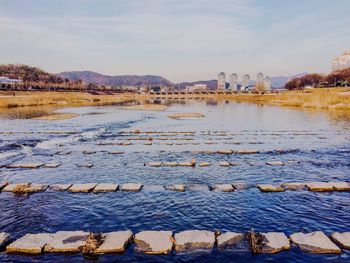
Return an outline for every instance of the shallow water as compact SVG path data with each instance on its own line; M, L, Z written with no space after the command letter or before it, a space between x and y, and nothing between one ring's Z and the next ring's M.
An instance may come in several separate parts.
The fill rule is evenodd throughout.
M62 162L61 166L54 169L41 168L33 170L0 168L0 181L44 183L67 183L110 182L114 183L139 182L145 185L144 189L137 193L122 192L94 194L74 194L48 191L27 196L15 196L10 193L0 193L0 231L9 232L15 239L27 233L52 232L62 230L81 230L101 232L129 229L135 232L143 230L172 230L176 232L189 229L199 229L246 232L253 228L257 231L283 231L288 235L298 231L311 231L320 230L330 234L335 231L350 231L350 192L317 193L305 191L288 191L281 193L262 193L255 188L226 193L203 191L171 192L158 187L179 183L188 185L244 182L253 185L257 183L268 183L326 181L350 181L350 126L347 118L337 118L322 112L222 101L203 101L172 102L168 110L161 112L123 110L116 106L74 108L61 110L63 112L75 112L82 115L78 118L53 122L25 119L1 119L0 134L0 164L36 162ZM230 250L220 251L215 249L210 253L192 253L163 256L148 256L134 252L133 245L122 255L106 255L98 257L98 262L118 261L175 262L197 261L274 262L349 262L350 254L347 250L341 255L314 255L302 253L294 246L290 251L271 255L252 256L246 243ZM87 261L80 255L57 255L48 254L32 257L0 253L0 262L48 262ZM199 162L208 160L212 165L208 167L148 167L143 164L152 161L188 161L194 158ZM248 150L258 149L261 153L245 155L235 154L229 155L197 153L192 151L221 149ZM205 118L176 120L166 117L173 112L199 112L205 114ZM120 132L135 131L193 131L193 134L129 134ZM286 161L286 166L269 166L264 163L275 160ZM238 166L218 167L218 161L234 161ZM112 145L103 145L109 142L133 142L130 146ZM77 168L77 164L86 162L93 163L93 168ZM121 155L109 154L111 150L126 151ZM56 155L61 150L73 151L67 155ZM152 145L143 145L147 140L134 140L152 138ZM96 154L82 154L84 150L96 151ZM173 141L173 145L165 144Z

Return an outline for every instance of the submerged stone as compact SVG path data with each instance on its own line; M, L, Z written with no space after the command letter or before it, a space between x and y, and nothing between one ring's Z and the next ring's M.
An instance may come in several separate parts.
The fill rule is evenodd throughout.
M55 191L66 191L73 185L71 184L53 184L55 185L51 185L50 188L51 189Z
M306 186L308 190L318 192L328 191L332 191L334 190L333 185L332 183L326 182L314 182L312 183L307 183Z
M219 249L222 249L231 246L233 246L241 242L244 238L244 234L232 232L227 232L222 234L217 237L217 245Z
M45 164L43 163L25 163L21 164L15 164L7 165L6 168L14 168L31 169L35 169L39 168Z
M182 184L174 184L176 185L169 186L168 189L172 191L174 191L185 192L186 190L186 186Z
M269 184L258 184L257 186L260 190L262 192L282 192L286 190L284 188L280 186L276 186Z
M83 246L84 246L88 237L89 233L81 231L59 231L59 232L52 234L52 238L49 240L44 248L45 253L46 252L61 253L77 253L81 251Z
M0 250L8 243L10 239L10 235L4 232L0 232Z
M208 162L202 162L198 164L200 165L198 166L203 167L210 166L210 163Z
M270 161L266 162L267 165L274 166L283 166L284 164L284 162L280 161Z
M335 245L324 233L320 231L315 231L317 232L305 233L295 233L290 236L290 237L293 242L299 246L302 251L312 253L341 253L341 252L340 248Z
M242 183L238 182L237 183L233 183L234 189L241 190L247 189L252 187L252 186L246 183Z
M6 251L9 253L18 253L35 254L39 254L43 253L44 249L44 248L48 242L52 239L52 234L46 233L43 233L39 234L27 234L10 244L6 247Z
M219 192L230 192L234 191L234 188L232 184L216 184L211 186L212 190L212 191Z
M122 151L108 151L109 154L123 154L126 152Z
M73 152L69 150L63 150L65 151L61 151L56 154L59 155L68 155Z
M266 233L257 233L262 237L261 244L256 244L261 247L255 252L262 253L277 253L284 250L289 250L290 248L290 244L289 240L285 234L281 232L270 232Z
M196 250L211 250L213 247L215 243L215 236L214 232L207 231L203 230L188 230L178 233L176 233L174 239L175 237L175 250L178 252L182 252Z
M138 183L125 183L127 184L123 184L121 188L122 191L126 191L137 192L141 190L142 186L142 184Z
M113 192L117 191L117 190L119 186L118 184L108 183L101 183L97 185L93 190L93 192L97 193L98 192Z
M77 164L78 167L89 168L91 168L95 165L91 163L83 163L81 164Z
M114 232L106 233L102 235L104 241L103 242L97 249L95 249L93 253L96 254L118 253L123 253L131 240L133 233L129 230L125 230L127 231L118 231Z
M69 192L78 193L85 193L90 192L95 188L97 184L95 183L88 183L84 184L73 184L68 190Z
M173 245L172 235L172 231L144 231L137 233L134 238L134 241L136 245L136 250L140 252L143 252L149 254L168 254L171 252Z
M94 154L97 152L92 150L90 150L92 151L88 150L84 150L82 153L86 155Z
M62 164L60 163L48 163L43 166L46 168L56 168L60 166Z
M331 235L332 240L333 240L342 248L350 250L350 232L345 232L339 233L341 232L336 232Z
M224 161L220 161L219 164L221 166L230 166L230 162Z
M306 188L305 183L296 182L293 182L289 183L284 183L281 185L284 189L289 190L293 190L291 191L298 190L302 190Z
M189 190L192 191L209 191L209 189L208 185L202 184L193 184L189 186Z

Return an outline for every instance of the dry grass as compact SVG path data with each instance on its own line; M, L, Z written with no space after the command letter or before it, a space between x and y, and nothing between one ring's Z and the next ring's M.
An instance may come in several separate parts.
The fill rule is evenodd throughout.
M11 108L29 106L40 106L44 105L63 106L84 106L113 103L121 102L130 100L134 99L138 96L134 94L101 95L92 95L88 93L82 92L52 92L30 91L15 92L15 96L13 96L14 92L6 91L0 91L0 108Z

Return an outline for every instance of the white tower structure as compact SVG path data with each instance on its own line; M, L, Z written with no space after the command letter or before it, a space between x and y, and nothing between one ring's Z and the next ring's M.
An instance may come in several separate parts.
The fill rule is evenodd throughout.
M257 74L256 79L256 90L260 91L264 90L264 77L263 72L262 74L261 72Z
M243 77L242 81L242 85L241 90L243 90L247 89L250 83L250 78L249 74L245 74Z
M225 89L226 83L226 79L225 74L224 72L220 72L218 75L217 89L220 90L221 90Z
M345 51L339 56L334 59L332 65L332 71L342 70L350 67L350 51Z
M230 89L236 91L238 90L238 75L236 73L232 73L231 75L230 73Z

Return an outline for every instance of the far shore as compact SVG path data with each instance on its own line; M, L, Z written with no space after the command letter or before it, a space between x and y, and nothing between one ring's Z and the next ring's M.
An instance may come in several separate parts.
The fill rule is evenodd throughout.
M289 91L285 91L280 93L258 94L239 93L237 94L216 94L196 95L192 94L180 95L154 95L146 94L124 93L113 95L94 95L84 92L52 92L28 91L16 92L14 97L12 92L0 91L0 108L7 109L20 107L47 106L67 107L92 106L105 105L126 102L134 100L174 99L193 99L200 98L233 100L235 101L293 107L329 110L341 110L347 112L350 116L350 88L319 88L307 90ZM144 104L146 105L136 105L124 107L127 110L166 110L166 105Z

